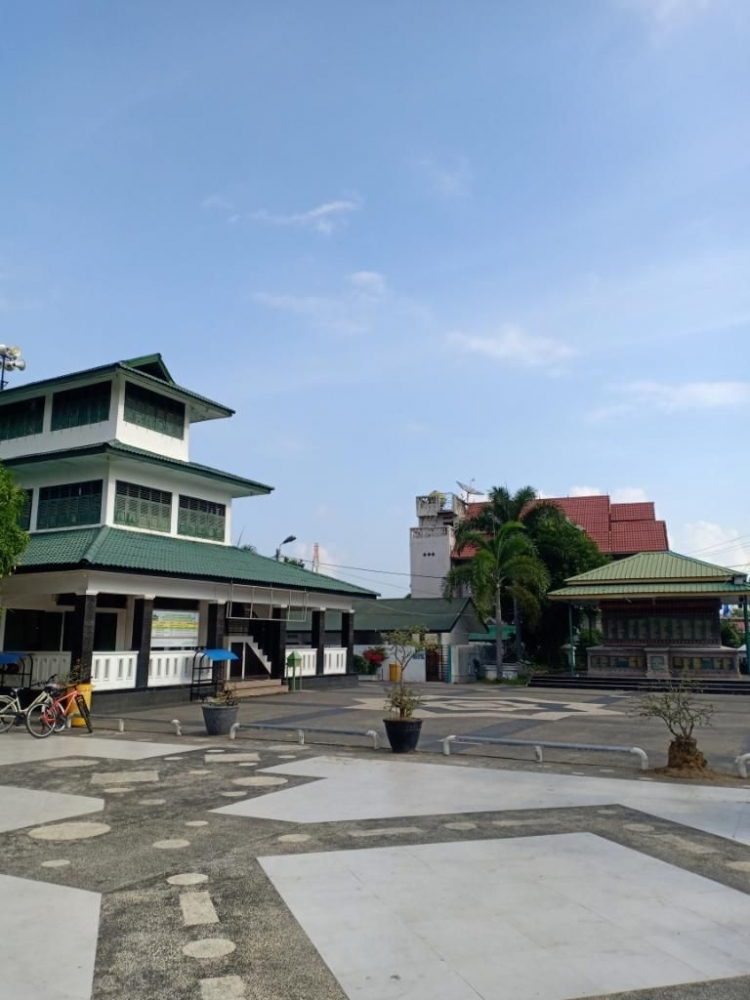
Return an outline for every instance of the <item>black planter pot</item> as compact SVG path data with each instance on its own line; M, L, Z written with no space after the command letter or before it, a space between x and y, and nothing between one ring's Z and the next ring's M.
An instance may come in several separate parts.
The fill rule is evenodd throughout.
M207 734L213 736L228 735L232 726L237 720L239 706L216 705L208 703L204 703L201 707L203 712L204 722Z
M384 725L392 751L396 753L407 753L416 750L419 740L422 724L422 719L383 719Z

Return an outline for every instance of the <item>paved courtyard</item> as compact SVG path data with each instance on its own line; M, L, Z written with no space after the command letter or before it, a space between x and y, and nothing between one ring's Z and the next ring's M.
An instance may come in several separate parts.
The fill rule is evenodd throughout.
M626 996L632 1000L745 1000L750 994L750 783L700 785L660 781L628 768L592 767L581 773L561 766L426 754L402 759L383 751L298 746L283 739L209 739L192 731L180 738L127 732L81 732L36 742L19 730L0 737L0 889L0 937L4 945L3 995L16 1000L283 1000L559 1000ZM304 694L242 710L297 712ZM545 725L565 725L571 715L558 708ZM582 714L598 719L592 699Z
M630 694L590 691L563 691L478 685L452 686L430 684L420 686L424 701L417 714L424 720L419 749L428 752L440 752L443 737L454 734L614 745L638 745L647 751L653 767L666 764L666 730L661 722L634 717L639 698ZM249 700L241 705L240 724L265 723L291 727L382 731L386 687L382 682L363 682L357 688L327 691L312 689L281 696ZM733 774L735 757L750 750L750 696L707 696L716 709L713 726L700 730L700 743L713 767ZM127 715L127 727L166 734L172 731L168 722L177 715L188 732L202 733L203 727L200 706L183 704L172 709L158 708L145 711L117 713ZM633 760L619 756L605 757L548 751L544 756L561 763L572 762L587 770L602 765L633 770ZM504 758L533 759L532 749L501 747L478 749L457 745L452 752L465 755L488 754ZM342 742L335 737L310 733L307 742ZM248 727L241 736L262 735ZM114 727L114 719L102 723Z

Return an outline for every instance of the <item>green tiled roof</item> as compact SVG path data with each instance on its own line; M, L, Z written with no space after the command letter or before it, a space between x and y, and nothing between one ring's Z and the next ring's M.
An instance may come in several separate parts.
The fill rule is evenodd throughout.
M467 598L459 598L447 600L441 598L425 599L405 598L401 599L355 600L353 606L357 631L389 631L404 627L425 625L431 632L450 632L461 615L468 610L476 613L471 600ZM340 627L340 617L335 611L326 615L326 630L337 631ZM290 630L299 631L310 631L312 617L308 614L306 623L290 626Z
M615 598L639 598L677 596L701 596L721 598L725 597L730 598L750 593L750 585L708 580L704 582L642 583L636 582L632 583L589 585L573 585L549 593L548 597L553 600L591 602Z
M663 582L672 581L731 580L741 575L732 569L712 564L670 551L664 552L644 552L620 560L616 560L567 580L568 585L580 583L640 581Z
M249 495L265 495L272 492L273 487L193 462L188 462L172 458L114 441L110 441L92 445L55 451L32 454L6 459L3 464L11 469L38 463L103 454L118 455L140 461L197 475L243 489Z
M170 536L160 536L111 527L98 527L36 533L31 535L30 542L21 559L17 572L86 567L249 584L289 589L375 597L372 591L235 547L194 541Z
M169 390L186 399L191 400L214 411L217 415L231 416L234 412L231 408L178 385L170 378L160 378L139 367L162 368L165 374L169 374L159 353L130 360L117 362L63 375L10 387L3 392L2 402L7 403L59 385L79 382L114 374L120 371L127 373L133 379L153 388L159 387Z

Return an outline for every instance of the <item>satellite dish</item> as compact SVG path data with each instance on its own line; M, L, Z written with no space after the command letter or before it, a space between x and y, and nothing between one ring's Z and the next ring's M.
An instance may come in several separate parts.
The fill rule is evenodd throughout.
M473 487L473 485L468 485L459 481L456 481L460 489L469 496L474 495L477 491Z

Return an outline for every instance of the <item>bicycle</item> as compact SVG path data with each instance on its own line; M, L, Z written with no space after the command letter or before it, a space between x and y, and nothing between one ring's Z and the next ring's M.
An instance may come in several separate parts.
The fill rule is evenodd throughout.
M0 733L6 732L23 717L29 735L38 738L45 738L55 732L62 732L67 726L66 718L68 710L74 702L86 724L88 731L92 731L89 711L82 694L75 688L66 694L53 697L53 693L60 690L57 686L51 683L56 675L52 675L45 684L42 690L27 708L22 708L19 697L20 688L13 689L10 696L6 695L0 696Z

